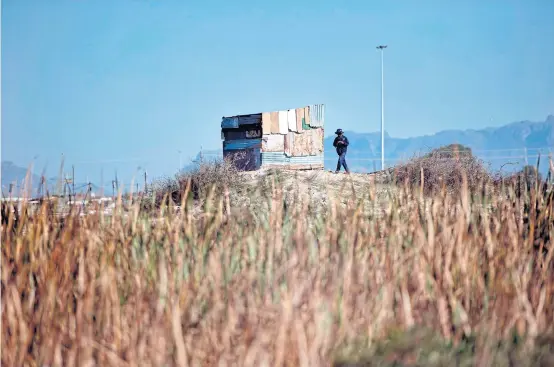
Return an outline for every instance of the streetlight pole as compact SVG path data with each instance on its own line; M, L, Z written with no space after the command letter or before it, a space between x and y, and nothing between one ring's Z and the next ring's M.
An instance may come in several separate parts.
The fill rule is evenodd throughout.
M384 134L385 130L384 125L384 59L383 57L384 53L384 49L387 48L387 45L382 45L375 47L380 50L381 54L381 169L384 170L385 168L385 162L384 153L385 149L384 144Z

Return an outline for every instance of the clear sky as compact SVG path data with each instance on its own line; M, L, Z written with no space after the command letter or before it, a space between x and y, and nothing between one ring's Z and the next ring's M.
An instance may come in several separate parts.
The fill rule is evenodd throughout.
M219 149L221 116L291 108L314 103L326 103L326 132L339 127L360 132L378 131L380 127L380 58L375 46L385 43L385 103L387 132L395 137L417 136L445 129L496 126L520 120L542 120L554 111L554 0L367 1L283 0L279 1L87 0L2 0L2 158L25 166L38 154L37 165L47 165L56 172L62 153L82 171L98 173L101 166L113 176L113 169L134 170L139 164L155 176L174 173L179 163L178 149L182 151L183 163L200 149Z

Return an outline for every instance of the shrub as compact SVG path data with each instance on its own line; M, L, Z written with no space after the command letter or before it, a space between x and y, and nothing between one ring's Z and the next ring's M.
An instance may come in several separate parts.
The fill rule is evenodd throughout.
M525 192L529 192L531 190L536 187L537 184L541 184L543 180L541 175L535 166L527 165L519 171L511 175L509 178L515 186L514 187L518 196Z
M412 188L422 188L425 194L430 194L438 192L444 189L450 192L459 192L462 186L464 173L467 179L468 188L471 190L480 188L482 184L487 183L492 179L483 162L474 156L470 148L457 144L453 144L433 150L422 157L415 157L409 161L393 168L393 181L397 184L401 185L406 184Z
M157 209L162 204L167 204L171 203L179 205L182 201L184 195L188 188L189 193L196 200L207 195L212 188L216 196L225 194L225 190L232 192L239 190L245 182L245 178L237 168L235 161L240 158L236 156L231 158L197 162L192 170L185 172L181 172L173 177L163 177L152 184L148 191L147 199L145 203L145 207L150 208L154 205Z
M532 347L526 343L525 337L518 335L515 331L512 338L501 339L484 333L467 337L455 344L445 341L442 336L431 330L420 327L403 331L399 330L383 339L376 341L372 347L368 348L367 343L357 342L345 345L339 350L332 367L411 366L468 366L481 365L504 366L533 366L552 365L554 361L554 343L553 334L546 333L537 337Z

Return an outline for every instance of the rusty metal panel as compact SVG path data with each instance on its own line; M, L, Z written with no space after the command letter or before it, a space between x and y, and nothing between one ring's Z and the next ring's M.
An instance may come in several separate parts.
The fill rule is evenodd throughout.
M297 108L296 111L296 131L300 133L303 131L303 121L305 118L305 109L303 108Z
M280 132L279 125L279 115L278 111L272 111L274 112L270 112L271 127L270 132L272 134L277 134Z
M324 129L322 128L311 129L313 148L315 150L316 154L323 154L324 150Z
M267 112L263 112L265 113L262 113L262 133L265 134L270 134L271 132L271 113Z
M267 152L284 152L285 148L284 143L285 136L284 135L276 134L272 134L270 135L264 135L262 139L262 151Z
M302 131L304 132L298 134L290 133L295 135L292 140L293 142L291 146L290 152L292 156L301 156L318 155L323 154L324 147L323 146L324 137L322 128L313 128L313 129Z
M301 135L289 131L289 133L288 134L284 136L284 152L287 156L291 156L292 154L293 149L294 145L294 141L295 135Z

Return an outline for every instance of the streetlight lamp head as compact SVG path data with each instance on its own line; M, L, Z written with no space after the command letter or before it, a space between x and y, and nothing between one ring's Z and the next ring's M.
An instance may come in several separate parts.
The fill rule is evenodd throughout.
M375 48L379 49L382 49L387 48L387 45L380 45Z

